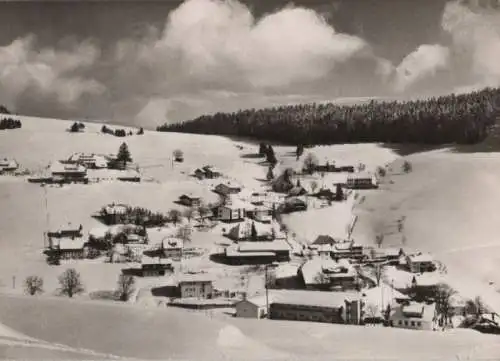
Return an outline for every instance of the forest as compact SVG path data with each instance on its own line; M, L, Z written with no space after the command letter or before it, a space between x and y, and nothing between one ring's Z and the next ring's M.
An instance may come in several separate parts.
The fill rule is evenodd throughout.
M219 113L201 116L195 119L173 124L167 124L157 127L157 131L223 135L241 137L247 137L287 144L302 144L311 145L374 142L391 143L444 144L474 144L484 140L496 121L500 96L500 88L486 88L479 91L458 95L454 94L431 98L424 100L379 102L373 101L363 104L346 106L332 103L317 103L242 110L231 113Z

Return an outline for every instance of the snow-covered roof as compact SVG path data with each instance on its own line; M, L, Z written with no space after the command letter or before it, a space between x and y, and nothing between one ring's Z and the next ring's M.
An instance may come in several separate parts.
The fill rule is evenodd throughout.
M347 259L342 259L337 262L331 259L315 258L308 261L302 265L301 270L304 280L305 284L315 284L317 283L316 279L319 274L322 274L329 278L348 277L353 277L357 274L354 268Z
M18 167L18 163L14 160L13 159L3 158L4 159L0 159L0 168L11 169L16 168Z
M272 294L271 295L271 291L266 298L266 295L260 295L256 296L240 301L241 302L249 302L260 308L266 307L268 303L270 304L276 300L277 299L276 295Z
M417 286L433 286L437 285L443 281L442 277L439 273L435 272L427 272L417 275L414 276Z
M238 250L241 252L269 251L285 251L290 250L290 247L286 241L279 239L269 242L264 241L262 242L240 242L236 245Z
M105 212L108 214L126 214L128 207L127 205L123 204L110 204L105 207Z
M297 276L298 271L300 267L300 265L296 264L285 263L280 265L276 268L274 272L277 279L282 278L287 278Z
M64 237L65 238L61 238L54 240L53 239L53 244L58 246L60 250L82 250L85 244L85 240L82 238L75 238L75 239Z
M171 261L168 259L157 257L150 257L146 255L143 254L141 258L141 264L144 265L162 265L160 264L166 265L171 264Z
M91 236L95 238L100 239L105 237L108 231L108 227L104 226L100 226L102 227L95 227L90 230L89 231L89 236Z
M79 164L64 164L58 161L52 164L50 168L52 173L72 173L76 172L81 173L86 173L87 169L83 166Z
M234 196L231 196L226 199L225 203L220 206L220 207L224 208L233 209L247 209L248 205L249 204L245 202L238 198Z
M357 292L329 292L317 291L295 290L281 290L273 292L273 303L281 303L295 305L329 307L337 308L341 306L345 308L345 302L348 301L359 300L361 295Z
M185 273L187 274L182 274L178 276L178 282L179 284L183 283L194 282L210 282L214 281L214 277L211 275L207 273L195 273L189 274L191 273Z
M356 173L349 173L347 177L348 181L350 179L373 179L374 176L375 175L369 172L358 172Z
M402 319L416 319L420 321L424 321L431 322L434 317L435 311L435 304L428 305L426 304L413 302L408 305L401 305L394 308L391 318Z
M200 199L201 197L200 195L194 192L190 192L182 194L179 198L183 198L196 199Z
M434 259L433 258L431 254L427 253L416 253L418 254L409 255L408 257L411 262L416 263L422 263L433 262Z
M147 231L147 236L149 240L149 243L153 245L158 245L162 243L164 239L173 238L176 232L176 229L172 228L164 227L160 227L158 228L148 228Z
M273 226L270 224L264 224L259 222L251 221L247 220L239 223L230 229L228 235L234 239L240 239L250 237L252 230L252 226L254 226L258 237L272 236L273 232Z
M395 300L407 300L410 298L405 295L391 287L381 282L381 285L376 287L365 290L362 293L366 303L368 304L377 305L379 309L385 309L389 305L393 305Z

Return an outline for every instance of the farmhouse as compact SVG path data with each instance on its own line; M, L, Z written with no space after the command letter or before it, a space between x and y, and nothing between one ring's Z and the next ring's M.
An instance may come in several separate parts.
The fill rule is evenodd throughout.
M107 168L108 164L106 158L103 156L97 155L95 154L75 153L68 158L67 163L74 164L80 164L88 168L94 169Z
M430 304L430 305L413 302L413 303L399 305L392 310L392 314L390 316L390 325L394 327L419 330L432 330L434 326L436 314L435 308L435 304Z
M83 259L84 257L85 240L81 237L76 238L63 236L59 238L51 238L49 241L51 251L56 253L61 259Z
M273 218L272 213L273 215L273 210L270 208L266 206L262 205L248 205L245 210L247 216L252 219L259 222L266 223L271 223L271 222Z
M50 238L78 238L83 236L82 232L83 228L81 224L78 226L72 224L71 222L60 227L57 231L53 232L49 231L46 235Z
M385 261L390 265L398 265L400 262L400 258L404 256L404 252L402 248L386 248L377 252L377 258L381 260Z
M102 208L100 215L105 223L109 225L119 224L124 222L126 220L128 211L128 206L124 204L115 204L113 203Z
M298 273L302 276L305 285L307 289L319 289L340 290L344 291L349 290L357 290L359 286L358 274L354 268L347 259L341 259L338 262L330 259L325 259L318 258L307 261L303 264Z
M64 183L71 182L77 182L88 183L87 170L85 167L79 164L63 164L59 162L55 162L51 167L52 180L56 182L60 182Z
M142 277L151 277L162 276L166 274L166 270L172 269L171 261L160 257L149 257L143 254L141 260L141 273Z
M199 168L194 171L194 174L197 178L202 179L206 178L207 179L213 179L217 178L221 176L221 172L219 171L214 167L210 165L206 165L205 167Z
M347 178L347 182L346 186L351 189L369 189L378 187L378 183L377 178L373 174L365 172L356 173L350 174Z
M183 249L184 245L182 239L174 238L164 238L161 243L162 247L163 255L165 258L169 258L174 260L176 261L180 261L182 257Z
M300 321L305 321L346 324L351 324L356 325L360 324L363 306L359 294L357 293L340 292L336 293L316 291L290 290L283 290L281 291L275 291L275 298L270 305L270 313L269 318L274 319L278 319Z
M19 167L18 163L14 160L3 158L4 159L0 159L0 172L5 171L15 171Z
M187 193L189 194L184 194L179 197L179 201L178 202L183 205L191 207L199 207L201 204L201 197L192 193Z
M224 203L217 208L217 216L218 220L225 222L237 222L242 221L245 217L246 211L246 205L239 200L228 197Z
M430 254L416 253L418 254L408 255L406 256L406 260L410 271L414 273L433 272L436 268L433 258Z
M247 222L242 222L236 225L228 231L227 237L237 242L246 241L271 241L275 238L274 235L275 233L273 225L267 224L251 221L245 221ZM254 230L256 234L252 235L252 227Z
M356 243L352 240L343 241L337 242L332 245L331 256L334 259L344 259L361 260L366 256L363 253L363 246Z
M215 187L213 191L218 194L224 196L228 196L231 194L236 194L240 193L242 189L241 185L238 184L234 182L226 181L228 182L220 183Z
M211 276L207 274L201 273L196 274L184 274L179 278L178 285L179 292L182 298L201 298L205 299L212 298L213 292L213 286L212 284L213 280Z
M247 242L241 242L228 246L225 250L225 259L231 264L264 264L271 263L275 261L282 262L290 261L290 247L286 241L282 239L277 239L271 242L267 241Z

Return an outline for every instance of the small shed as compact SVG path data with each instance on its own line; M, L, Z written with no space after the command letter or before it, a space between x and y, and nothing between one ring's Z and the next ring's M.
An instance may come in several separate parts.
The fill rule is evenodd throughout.
M268 311L268 307L273 299L271 295L267 297L264 295L260 295L255 297L247 299L243 299L235 304L235 310L236 308L235 316L243 318L255 318L257 319L266 318Z

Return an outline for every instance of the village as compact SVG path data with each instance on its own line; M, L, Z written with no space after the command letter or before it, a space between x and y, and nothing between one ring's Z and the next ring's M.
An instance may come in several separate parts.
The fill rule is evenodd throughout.
M187 176L213 195L209 198L194 192L180 193L174 207L167 213L156 212L135 205L119 202L104 204L91 215L103 225L85 230L77 219L56 229L46 229L42 253L51 267L90 261L122 265L118 295L113 292L112 299L139 303L148 301L158 306L210 311L220 317L288 320L358 325L372 325L419 330L444 330L459 327L467 327L494 334L498 329L499 315L488 311L479 299L473 300L462 297L445 283L446 267L430 254L406 248L404 244L404 219L399 219L394 227L402 240L400 245L385 245L383 234L374 239L375 246L357 243L351 236L357 219L353 213L345 220L332 218L345 232L345 236L324 234L311 239L299 240L282 219L292 214L306 213L313 209L333 209L341 205L351 210L363 199L365 192L375 192L385 181L388 164L368 172L362 163L355 165L344 165L337 159L318 160L311 149L306 155L300 145L290 158L302 162L301 170L291 167L276 158L272 146L261 143L253 156L268 169L266 179L259 180L261 187L245 187L240 181L226 176L211 164L201 164ZM126 143L122 143L116 155L106 155L75 153L68 158L52 163L50 176L26 178L29 183L38 183L43 187L54 185L79 184L83 187L91 183L106 180L141 182L140 167L133 163ZM3 172L13 172L20 166L15 160L4 159ZM170 161L184 163L183 151L175 150ZM412 172L411 164L405 161L401 166L401 173Z

